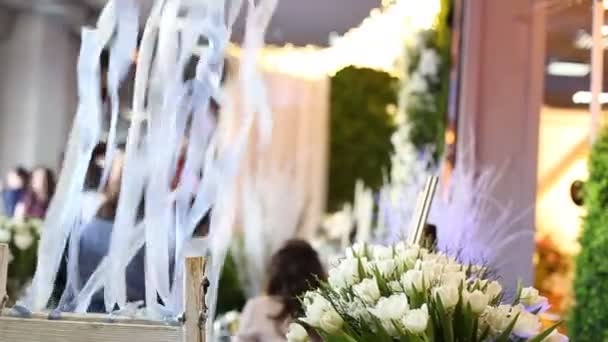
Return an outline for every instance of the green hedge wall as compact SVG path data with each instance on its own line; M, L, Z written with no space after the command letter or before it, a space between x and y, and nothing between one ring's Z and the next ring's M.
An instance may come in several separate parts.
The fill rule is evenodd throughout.
M365 68L357 68L351 66L341 70L331 79L330 120L330 148L328 208L329 212L341 209L344 204L353 201L355 184L358 179L363 180L367 186L376 190L382 185L383 173L389 171L390 165L390 155L392 151L391 136L396 127L392 116L387 113L387 107L396 105L398 80L387 73Z
M594 145L588 161L589 177L584 189L585 193L584 202L587 212L583 222L583 231L580 239L581 251L577 258L576 273L574 284L576 303L572 313L569 332L572 341L583 342L608 341L608 130L604 130Z

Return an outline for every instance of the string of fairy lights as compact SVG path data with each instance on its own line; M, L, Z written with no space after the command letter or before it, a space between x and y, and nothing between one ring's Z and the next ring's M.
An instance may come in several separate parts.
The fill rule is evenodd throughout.
M269 46L263 49L260 55L260 65L269 71L284 73L304 78L316 78L334 74L341 69L347 66L365 67L388 72L392 74L398 74L396 62L403 53L403 43L417 31L432 27L441 6L439 0L383 0L380 7L372 10L369 15L359 26L352 29L341 36L330 36L330 47L307 46L301 47L288 44L284 46ZM236 57L240 54L240 49L233 45L230 49L230 54Z

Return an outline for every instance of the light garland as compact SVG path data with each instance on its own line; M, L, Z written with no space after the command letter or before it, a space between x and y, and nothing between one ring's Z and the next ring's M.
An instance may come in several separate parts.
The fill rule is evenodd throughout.
M423 2L414 0L383 0L381 8L372 9L369 16L357 27L350 30L342 36L330 37L330 47L324 48L316 46L295 47L289 44L282 47L271 46L262 50L260 56L260 64L266 69L278 72L290 74L304 78L315 78L334 74L341 69L347 66L365 67L388 72L392 74L399 74L398 68L395 63L403 53L401 42L422 29L427 29L432 27L441 7L439 0L427 0ZM240 55L240 49L233 46L230 53L235 56Z

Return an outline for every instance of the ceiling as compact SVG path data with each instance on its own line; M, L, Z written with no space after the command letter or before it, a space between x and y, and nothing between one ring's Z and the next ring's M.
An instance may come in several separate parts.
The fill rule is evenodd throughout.
M310 44L322 46L328 45L328 37L333 31L341 35L351 28L358 26L369 14L371 10L380 6L381 0L280 0L267 33L266 41L270 44L279 45L290 43L297 45L305 45ZM242 9L240 17L234 27L233 40L240 41L244 30L244 10ZM107 0L71 0L75 2L83 2L92 8L101 9ZM148 12L154 0L138 0L143 12Z
M280 0L266 37L268 43L276 45L292 44L301 45L313 44L323 46L327 45L331 33L343 34L350 28L358 26L369 14L371 9L379 7L381 0ZM547 19L546 58L547 64L554 61L590 63L590 50L576 47L577 38L590 32L592 19L591 14L592 0L542 0L557 5L550 8ZM0 0L0 5L7 4L17 7L37 6L39 10L58 11L58 6L53 7L48 5L63 5L67 10L63 16L72 21L76 33L83 22L92 24L107 0ZM545 74L545 104L561 107L573 107L572 96L576 91L589 89L589 76L575 77L554 76ZM241 11L241 16L234 28L233 40L240 41L243 33L243 16L245 11ZM154 0L137 0L146 16ZM608 90L608 56L604 62L605 77L604 88ZM73 19L78 13L79 19Z

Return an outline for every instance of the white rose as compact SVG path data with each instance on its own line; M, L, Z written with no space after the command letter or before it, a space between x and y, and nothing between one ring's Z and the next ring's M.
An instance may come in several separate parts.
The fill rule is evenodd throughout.
M295 323L290 323L288 332L286 336L288 342L305 342L309 341L309 337L307 332L305 328L299 324Z
M487 286L485 293L489 296L490 300L493 300L497 298L502 292L502 286L496 281L491 281Z
M463 295L463 301L464 305L470 305L471 309L473 313L478 314L484 311L489 302L489 296L481 291L475 290L472 292L465 290L462 295Z
M324 298L320 295L316 293L309 293L306 300L308 300L309 304L305 306L305 317L303 320L310 325L314 327L320 327L321 319L325 312L333 310L330 303Z
M329 333L335 333L339 332L342 328L343 324L343 320L340 316L335 310L331 309L331 310L325 312L322 316L320 322L320 328Z
M570 339L566 336L560 333L556 330L554 330L548 337L543 340L543 342L568 342L569 340Z
M373 249L373 258L376 260L381 260L392 259L393 257L393 251L391 247L377 246L376 245Z
M539 292L536 288L530 287L526 287L528 288L523 288L521 294L520 299L520 303L530 309L535 310L540 309L540 311L546 311L549 307L548 300L545 296L540 296Z
M423 292L425 290L423 274L421 270L410 270L403 274L401 278L401 282L406 291L413 291L414 289L419 292Z
M420 309L410 310L405 316L402 321L405 328L410 332L414 334L420 334L424 332L428 324L429 316L428 309L425 303Z
M528 312L524 310L520 310L518 318L513 329L513 333L518 336L526 339L532 337L536 335L540 332L541 326L540 320L538 316Z
M9 230L0 228L0 243L6 243L10 242L11 238L11 233Z
M374 304L380 297L380 291L377 282L375 278L367 278L360 283L353 286L353 290L358 297L363 301L368 304Z
M370 309L370 312L383 321L401 320L409 309L408 299L406 295L402 293L403 294L395 294L388 297L384 297L380 298L378 302L374 308Z
M459 291L458 287L452 286L441 286L433 289L433 294L434 298L439 297L444 308L449 309L454 308L458 304L460 297Z
M21 250L23 251L28 249L33 244L34 240L33 236L30 233L26 232L21 232L14 235L13 241L16 247Z
M355 243L349 248L347 248L346 253L347 257L350 258L365 257L367 246L363 243Z
M458 289L463 284L466 278L466 274L463 272L446 272L441 275L441 282L443 285L456 286Z

